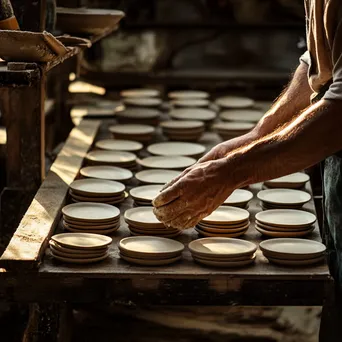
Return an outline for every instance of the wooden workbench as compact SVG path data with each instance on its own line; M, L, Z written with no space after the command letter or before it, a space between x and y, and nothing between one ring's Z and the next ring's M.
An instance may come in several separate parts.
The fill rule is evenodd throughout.
M196 264L192 259L189 250L184 251L182 260L172 265L160 267L150 267L136 266L129 264L119 258L117 242L130 234L122 217L121 228L114 234L109 258L96 264L88 265L71 265L54 260L46 247L51 234L61 231L60 210L68 201L68 185L77 177L86 153L93 144L94 140L107 135L107 123L103 124L105 130L98 132L100 122L85 120L74 129L60 154L55 162L0 260L0 266L6 270L0 274L0 300L34 303L31 307L32 313L27 335L32 337L27 341L68 341L69 333L65 327L65 319L70 320L70 308L73 304L86 303L118 303L126 305L314 305L321 306L332 292L332 281L326 263L305 267L283 267L270 264L258 250L255 264L247 267L234 269L214 268ZM254 214L261 209L255 196L249 206L252 222L247 233L241 238L258 243L263 238L254 228ZM186 244L199 236L193 229L189 229L176 239ZM200 141L210 147L219 141L216 134L208 132ZM320 242L318 224L309 238ZM122 213L133 204L129 197L120 207ZM306 205L305 209L314 212L313 200ZM260 189L261 185L254 185L250 187L255 194ZM138 184L133 181L129 188ZM311 192L309 184L305 190ZM331 341L325 337L324 342ZM60 332L57 338L56 330Z

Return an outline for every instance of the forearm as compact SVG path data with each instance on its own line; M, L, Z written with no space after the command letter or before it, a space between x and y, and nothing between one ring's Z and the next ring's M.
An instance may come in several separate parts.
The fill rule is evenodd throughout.
M328 101L322 100L309 108L288 124L269 135L235 151L226 157L228 170L232 172L233 182L238 186L244 186L249 184L263 181L288 174L311 166L322 160L326 157L342 149L342 138L341 134L342 120L342 101Z

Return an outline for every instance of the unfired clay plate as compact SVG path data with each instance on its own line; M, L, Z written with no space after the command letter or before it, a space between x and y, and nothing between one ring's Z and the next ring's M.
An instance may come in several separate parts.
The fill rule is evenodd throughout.
M80 170L80 174L84 177L100 179L114 180L121 181L126 181L132 178L133 177L133 173L129 170L123 168L112 166L108 166L104 165L102 166L91 166L85 167Z
M148 168L167 169L183 169L188 167L196 163L196 160L190 157L182 156L153 156L138 160L138 163L144 167Z
M121 97L134 98L135 98L156 97L160 95L160 94L159 90L155 89L141 88L137 88L139 89L129 89L121 91L120 94Z
M115 134L116 133L120 134L133 135L140 135L153 134L155 130L153 126L146 125L132 124L117 124L117 125L109 127L109 131Z
M169 114L171 118L177 119L180 120L190 120L209 121L215 119L216 115L217 114L213 111L208 109L196 108L185 108L181 109L175 109L171 110Z
M264 112L256 110L250 109L241 109L237 110L228 110L222 111L219 115L220 118L225 121L233 121L248 122L252 122L256 123L257 122L263 117L264 113Z
M128 106L132 106L151 107L156 107L161 105L162 104L162 100L158 98L146 97L145 98L141 97L137 97L133 98L134 97L129 97L127 98L123 98L123 103Z
M153 144L147 147L147 151L152 154L156 155L171 156L196 156L201 154L205 152L206 148L202 145L194 143L178 142L164 142L160 143Z
M244 97L232 96L225 96L223 97L217 98L215 102L218 106L225 108L246 108L254 106L255 102L252 99Z
M105 140L101 140L96 142L95 146L98 148L105 150L122 151L140 151L143 147L143 145L139 142L128 140L111 139L107 139Z
M198 262L199 263L209 266L220 267L241 267L246 266L252 264L255 260L255 256L252 258L246 260L236 261L222 261L210 260L202 258L195 256L193 256L194 260Z
M205 99L175 99L171 101L172 105L176 106L177 107L205 107L209 106L210 103L209 100Z
M295 205L299 205L307 203L311 199L311 195L308 193L300 190L290 189L283 189L275 189L261 190L257 195L258 199L267 203L276 204Z
M290 184L302 186L303 185L310 180L310 176L306 174L301 172L297 172L292 174L274 179L273 180L265 181L265 185L274 187L278 185L280 187L279 185L283 185Z
M136 225L140 226L141 224L146 225L160 226L164 226L156 217L153 212L153 207L137 207L135 208L127 209L124 215L125 220L130 223L131 222Z
M181 256L173 257L174 258L160 259L153 259L135 258L129 257L123 254L120 254L120 257L124 260L130 263L131 263L144 266L158 266L167 265L175 262L181 259Z
M112 239L109 237L97 234L83 233L63 233L52 236L51 239L61 245L66 247L86 249L90 249L102 247L107 246L112 243Z
M220 207L219 207L213 212L208 216L204 218L204 219L200 222L213 224L216 223L222 224L223 223L237 223L241 222L246 221L248 220L250 215L248 211L244 209L228 206L222 206Z
M115 181L102 179L89 178L87 179L82 179L73 181L70 185L70 189L71 189L77 194L85 195L89 195L110 196L122 193L125 189L125 185L119 182Z
M236 189L225 201L224 203L229 205L237 204L241 204L249 202L253 197L253 193L247 190L243 189Z
M107 151L97 150L99 151L94 151L90 152L86 155L86 159L90 160L91 161L98 162L119 163L117 164L124 163L130 163L134 162L136 159L136 155L130 152L118 151Z
M172 120L168 121L164 121L159 125L163 128L169 129L170 132L178 132L180 133L185 130L191 130L193 129L204 128L204 124L202 121L192 120L187 120L189 121L183 120L179 121L175 120Z
M161 190L163 187L163 185L144 185L131 189L130 191L130 195L135 199L141 200L144 201L151 201L160 194Z
M205 99L209 97L209 93L208 93L204 91L184 90L181 90L179 91L173 91L168 93L168 97L171 99Z
M143 183L156 184L165 184L169 182L175 178L180 175L181 171L167 170L160 170L157 169L153 170L144 170L139 172L135 174L135 178L139 180L139 181Z

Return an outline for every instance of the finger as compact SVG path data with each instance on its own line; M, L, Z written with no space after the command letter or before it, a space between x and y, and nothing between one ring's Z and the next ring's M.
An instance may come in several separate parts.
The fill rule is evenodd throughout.
M173 202L167 205L158 208L154 208L153 212L158 219L158 220L162 222L166 225L169 226L168 222L170 222L174 219L182 214L185 210L185 206L184 202L179 199L178 199Z
M177 182L165 190L164 190L152 201L152 205L157 208L165 205L173 201L179 197L183 194L182 186L182 182Z

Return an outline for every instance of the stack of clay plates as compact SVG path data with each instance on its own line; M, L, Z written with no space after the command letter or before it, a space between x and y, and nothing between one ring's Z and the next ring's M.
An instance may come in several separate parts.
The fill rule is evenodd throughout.
M158 98L150 97L127 97L122 99L123 102L126 107L145 107L149 108L149 107L153 108L161 106L162 102L162 100Z
M221 206L208 216L199 222L195 229L200 236L213 237L226 237L231 238L240 236L244 234L248 229L250 223L249 220L250 215L248 211L244 209L240 208L233 207L227 206Z
M149 236L137 236L135 237L130 237L122 239L119 243L120 257L124 260L130 263L147 266L158 266L171 264L181 259L184 248L183 244L177 241L171 240L166 238Z
M133 177L133 173L129 170L124 169L119 167L112 166L108 166L102 165L104 166L90 166L82 168L80 171L81 176L85 178L105 179L108 180L119 181L125 183L129 182L132 178Z
M219 116L221 120L226 121L231 121L248 122L252 122L256 123L263 117L264 113L264 112L254 109L240 109L236 110L227 110L220 112Z
M154 169L150 170L144 170L139 172L135 174L135 178L139 181L144 184L164 184L168 183L172 180L180 175L182 173L179 171L171 170L163 169L165 170L158 169L152 170Z
M99 150L90 152L86 155L86 159L88 164L95 165L104 165L117 166L126 169L131 170L135 170L137 166L137 159L136 155L130 152L120 151L112 151Z
M181 98L183 99L178 98L178 99L171 100L171 104L175 107L183 108L181 107L187 108L206 107L208 107L210 103L211 102L207 99L189 99Z
M199 263L210 266L219 267L241 267L246 266L254 262L255 258L255 253L257 249L256 245L248 241L231 238L213 237L207 238L200 239L190 242L188 246L194 260Z
M99 203L85 202L83 203L76 203L65 206L62 210L63 216L63 226L68 230L72 232L92 233L101 234L111 234L120 228L120 212L118 208L107 204Z
M178 91L173 91L168 93L168 97L171 99L186 99L184 100L191 99L205 99L209 98L209 93L204 91L188 90L180 90Z
M243 208L247 208L248 206L249 201L253 198L253 193L247 190L243 189L236 189L225 201L222 205L226 206L230 206Z
M300 209L305 203L309 202L311 198L310 194L304 191L292 189L286 189L281 188L277 189L272 189L264 190L260 191L257 195L258 199L261 201L261 205L264 210L271 209Z
M238 108L246 108L253 107L255 104L254 100L250 99L250 98L234 96L225 96L216 99L215 104L219 106L221 108L233 108L231 109Z
M178 120L183 120L190 121L188 120L202 121L206 123L208 125L213 122L213 121L216 117L216 113L213 111L208 109L198 108L181 108L179 109L174 109L169 112L169 116L173 119Z
M150 154L164 156L189 156L198 157L202 155L206 150L205 146L199 144L187 142L163 142L159 143L153 144L147 147L147 150Z
M106 140L101 140L96 142L95 145L97 148L105 150L116 151L139 152L143 147L143 145L139 142L130 140L110 139L104 139Z
M155 89L143 88L140 88L136 89L130 89L124 90L120 92L120 96L123 98L141 98L158 97L160 94L159 90Z
M289 188L296 189L303 188L306 182L308 182L310 179L309 175L299 172L298 173L294 173L289 175L278 178L264 182L264 185L268 188Z
M213 129L218 133L223 140L228 140L245 134L255 127L255 123L245 122L221 122L213 125Z
M145 168L160 169L169 169L182 170L196 163L196 160L193 158L185 156L150 156L152 157L148 157L138 160L138 162L141 166Z
M325 253L326 247L322 243L306 239L284 238L275 238L277 239L272 239L261 242L259 246L265 257L271 262L275 264L289 266L305 266L315 264L321 262L325 259Z
M76 180L70 184L70 188L69 193L71 197L74 202L94 202L111 204L112 205L122 203L125 199L125 185L119 182L110 180L90 178L82 179Z
M151 108L140 108L130 107L116 112L116 118L119 123L126 124L133 124L131 123L140 124L145 124L155 126L159 124L161 113L159 110Z
M316 216L313 214L305 211L290 209L275 209L271 210L267 210L256 214L256 223L255 228L261 233L266 236L273 237L301 237L306 235L310 233L314 230L314 224L316 220Z
M190 121L180 120L182 121L166 121L161 123L160 125L162 128L163 134L171 140L180 141L196 141L200 139L203 134L205 130L205 126L203 122L194 120Z
M144 143L148 142L152 140L155 134L155 130L153 126L148 125L130 124L117 124L119 125L111 126L109 128L110 132L113 134L116 139L124 139L142 142Z
M130 190L130 194L134 201L135 206L151 206L152 204L152 200L156 197L157 197L161 190L163 186L164 185L157 184L159 185L145 185L137 187L134 188Z
M51 237L49 244L51 253L55 259L68 263L83 264L91 263L100 261L108 257L108 247L113 240L109 237L97 234L85 233L63 233L61 234L57 234Z
M125 220L132 235L137 235L158 236L168 238L172 238L177 236L182 232L176 229L167 227L157 219L153 212L153 207L136 207L127 210L124 215Z

